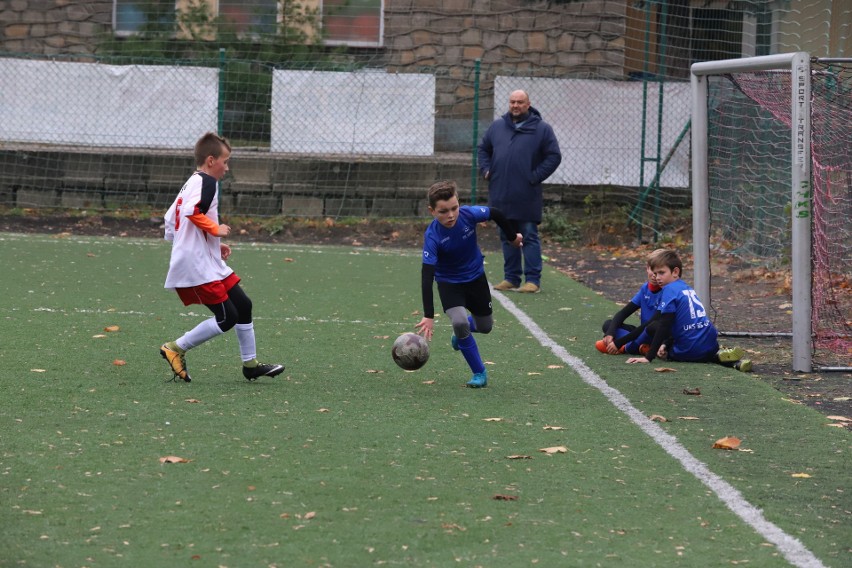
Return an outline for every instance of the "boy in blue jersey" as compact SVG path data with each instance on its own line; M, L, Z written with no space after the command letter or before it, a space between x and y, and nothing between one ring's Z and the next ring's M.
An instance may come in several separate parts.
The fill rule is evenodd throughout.
M472 332L488 334L493 326L491 295L484 269L483 257L477 242L476 225L493 219L506 235L515 235L510 245L521 248L523 241L522 236L499 210L483 206L459 206L457 186L454 181L441 181L432 185L428 191L429 210L434 219L425 231L421 274L422 286L423 318L414 328L429 341L433 334L434 319L433 280L437 282L439 294L444 311L450 319L454 333L451 342L454 349L460 350L474 375L465 385L474 389L487 387L487 374Z
M624 323L627 318L638 310L640 314L640 324L644 326L651 320L656 311L660 296L661 287L656 283L656 276L651 268L652 259L663 253L666 249L656 249L648 258L646 265L647 280L628 303L610 319L606 320L603 325L604 338L596 342L595 346L600 353L616 354L627 353L644 355L648 349L652 338L645 332L633 339L623 339L635 330L637 326Z
M648 260L658 283L662 288L656 314L647 325L640 327L624 337L637 336L643 329L653 338L648 351L644 356L628 358L627 363L649 363L657 356L675 361L719 363L746 372L751 370L751 361L742 357L746 354L741 348L719 349L717 330L707 317L705 308L692 288L680 278L682 273L682 262L676 252L665 249Z

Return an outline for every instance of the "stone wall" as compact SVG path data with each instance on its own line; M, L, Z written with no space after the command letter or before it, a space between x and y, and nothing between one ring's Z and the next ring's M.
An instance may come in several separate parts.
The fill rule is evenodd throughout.
M423 67L434 69L438 78L438 111L451 116L471 116L473 109L474 80L473 68L476 58L481 60L480 106L488 117L495 102L491 99L493 80L495 74L542 77L623 78L626 24L626 1L600 0L557 2L549 0L523 0L516 2L501 0L389 0L385 5L385 42L388 68L392 71Z
M0 50L9 52L52 55L61 54L82 54L93 53L96 45L96 39L101 33L111 31L113 0L98 0L87 2L71 0L0 0Z

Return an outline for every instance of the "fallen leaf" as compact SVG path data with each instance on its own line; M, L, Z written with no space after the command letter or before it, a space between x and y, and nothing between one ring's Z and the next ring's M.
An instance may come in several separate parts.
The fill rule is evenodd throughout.
M725 437L718 440L713 444L713 448L716 449L734 450L738 448L741 443L741 440L735 437Z
M384 340L389 339L390 336L388 335L377 335L372 337L375 339L382 339Z
M566 428L559 426L554 426L546 425L542 428L545 430L565 430Z
M185 399L185 402L192 403L200 403L201 401L197 399L191 398L187 399Z
M835 402L846 402L852 400L852 397L842 396L844 397L837 397L832 400Z
M685 420L700 420L700 418L692 416L679 416L678 419Z
M541 373L537 372L528 372L527 374L528 376L537 375L541 375Z
M668 421L664 416L655 414L649 417L650 421L662 422L666 422Z
M557 365L553 364L555 365L548 365L547 369L560 369L564 367L561 365Z
M288 262L293 262L296 261L292 258L286 257L285 256L284 261L290 263Z
M795 473L790 475L792 476L790 477L799 478L809 478L812 476L806 473Z
M35 369L30 369L31 372L34 372L43 373L47 371L45 369L41 369L33 368Z
M120 327L116 325L111 325L104 328L104 331L109 332L116 332L120 330Z
M845 416L836 415L827 416L828 420L832 420L846 422L852 422L852 418L845 417Z
M532 456L519 454L517 454L513 455L507 456L507 459L532 459Z
M785 398L781 398L781 400L791 403L799 405L803 405L804 403L800 401L793 399Z
M539 451L544 453L551 454L560 453L564 453L568 452L568 448L564 446L553 446L555 447L550 447L539 449Z
M380 374L384 372L385 371L380 370L368 369L366 372L370 374Z
M188 463L193 460L190 460L185 458L174 456L167 456L159 458L160 463Z
M695 388L693 389L683 389L683 394L688 395L700 396L701 395L700 388Z
M117 359L115 359L112 364L115 366L124 366L127 364L125 360Z
M667 372L676 372L676 369L667 367L660 367L653 369L657 372L662 372L660 373Z
M307 512L303 517L303 519L308 520L312 519L316 516L316 512Z
M483 419L483 421L492 422L497 422L504 421L502 420L504 419L495 417L496 418L489 418Z
M518 500L518 497L514 495L507 495L497 494L493 496L494 501L495 500L510 501L514 501Z
M107 336L103 334L102 334L97 334L92 337L94 338L103 338Z
M317 409L317 412L323 413L327 413L331 411L330 410L326 408L321 408Z
M428 380L426 381L422 381L422 384L430 385L435 383L437 381L433 380Z

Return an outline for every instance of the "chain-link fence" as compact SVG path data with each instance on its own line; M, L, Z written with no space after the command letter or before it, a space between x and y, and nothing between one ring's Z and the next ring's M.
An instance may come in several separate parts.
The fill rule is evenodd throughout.
M485 201L488 183L476 176L476 145L490 122L508 110L508 92L526 88L534 106L555 129L564 157L561 167L544 183L547 203L581 203L589 197L625 206L627 219L646 235L656 234L662 211L689 207L689 65L695 61L804 49L818 55L840 55L847 48L850 10L823 0L785 4L758 1L715 4L687 0L517 3L500 0L419 3L327 2L314 12L295 3L264 0L176 3L149 0L56 4L49 17L37 18L45 6L24 0L1 8L0 39L5 50L0 56L0 205L12 207L163 208L192 170L191 145L205 130L219 131L234 145L231 175L223 181L223 212L258 216L416 216L424 213L423 194L432 181L455 178L465 199Z

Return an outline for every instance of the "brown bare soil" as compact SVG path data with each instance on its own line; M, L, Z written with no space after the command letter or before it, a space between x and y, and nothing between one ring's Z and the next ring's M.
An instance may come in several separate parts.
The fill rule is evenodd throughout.
M324 244L375 247L419 247L427 221L394 221L374 220L340 223L330 220L296 221L235 219L230 221L235 239L251 242L275 242L295 244ZM828 415L852 416L852 373L795 373L791 371L789 339L739 338L735 340L722 338L725 345L738 345L746 349L755 365L755 376L767 382L794 401L810 406ZM628 301L639 284L650 245L600 246L566 245L548 241L545 234L543 251L552 266L618 304ZM0 232L91 235L162 238L161 218L127 216L34 214L0 214ZM724 289L732 295L743 294L755 295L755 279L744 272L722 268L714 271L714 277L723 279ZM738 313L739 317L762 318L761 323L770 327L774 323L765 318L786 317L782 312L763 309L759 297L754 300L754 313ZM480 242L485 250L499 251L496 231L480 231ZM785 283L773 281L772 275L760 274L765 296L771 296L776 287Z

